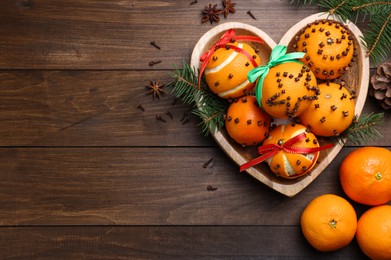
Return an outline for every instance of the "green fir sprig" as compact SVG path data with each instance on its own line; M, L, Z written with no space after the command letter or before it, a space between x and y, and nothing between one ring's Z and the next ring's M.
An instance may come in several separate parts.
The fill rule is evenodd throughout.
M192 113L198 116L202 120L200 124L202 132L206 136L209 134L221 129L224 125L224 115L228 107L228 101L219 98L209 90L204 80L201 81L200 87L198 87L198 79L194 69L190 65L183 61L183 68L179 69L175 65L172 77L174 80L167 85L172 88L172 94L186 104L193 105Z
M342 135L338 138L337 142L343 144L345 139L349 141L355 145L361 145L362 143L366 143L370 141L382 138L382 134L378 131L377 126L383 123L384 119L384 113L371 113L357 117L357 115L355 119L348 129L345 130Z
M293 0L292 3L296 3L298 5L312 4L316 3L331 14L337 15L342 21L351 20L349 21L357 22L358 18L362 17L364 21L368 21L368 26L364 31L362 41L367 50L367 54L376 66L389 57L390 53L391 39L391 1L369 0L321 0Z

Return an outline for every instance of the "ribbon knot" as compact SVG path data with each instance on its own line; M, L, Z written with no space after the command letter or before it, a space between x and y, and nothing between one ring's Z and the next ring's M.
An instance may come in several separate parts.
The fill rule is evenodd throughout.
M333 147L332 143L327 144L323 146L317 147L294 147L294 144L306 138L306 133L304 132L296 136L281 144L269 144L258 147L258 153L262 155L240 166L240 172L241 172L272 157L282 150L288 153L303 154L308 154L317 152L326 149Z
M209 61L212 55L215 51L217 49L221 47L226 45L234 40L235 32L233 29L228 29L215 44L206 52L200 57L200 62Z
M209 61L212 57L213 53L219 48L227 46L230 43L232 43L236 41L248 41L253 42L264 43L263 40L258 37L254 36L245 35L241 36L237 36L235 31L232 29L228 29L214 45L207 51L201 55L200 60L202 62L203 62L202 66L201 66L198 78L198 88L200 88L200 85L203 72L204 72ZM230 48L244 55L250 60L254 67L257 67L258 65L252 57L252 56L242 49L234 45L229 45Z
M298 59L303 58L305 54L304 52L295 52L286 54L287 47L282 45L278 45L273 48L271 53L269 62L266 65L257 67L251 70L248 74L248 78L250 82L255 82L259 78L258 82L256 86L256 97L259 104L261 105L262 92L262 88L264 80L266 76L271 68L277 65L288 62L299 62Z

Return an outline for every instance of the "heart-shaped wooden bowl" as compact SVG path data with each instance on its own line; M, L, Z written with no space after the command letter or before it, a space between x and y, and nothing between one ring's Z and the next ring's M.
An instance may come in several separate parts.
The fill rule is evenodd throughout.
M294 196L310 184L329 164L337 155L342 148L342 145L337 145L330 149L321 151L318 162L311 172L311 173L292 180L285 179L277 176L271 171L266 163L262 163L246 170L248 174L275 190L289 197ZM263 65L267 63L272 49L276 44L266 33L256 27L241 23L235 22L227 22L214 27L202 36L197 43L192 53L190 65L195 68L200 68L200 56L210 48L217 42L225 31L232 28L236 31L237 35L248 35L257 36L264 40L264 44L252 43L253 47L259 50L259 55L262 61ZM355 110L357 116L361 114L366 99L369 81L369 59L365 54L365 50L363 46L360 42L362 35L361 31L351 22L344 23L353 34L357 57L356 62L352 63L352 67L338 80L344 80L351 91L355 89L357 94ZM211 134L219 145L233 161L240 165L258 156L256 151L256 147L243 147L231 139L224 128ZM306 27L307 24L321 19L328 19L337 20L337 18L326 13L317 13L302 20L293 26L282 38L279 44L288 46L288 52L295 51L293 47L295 36L299 34L301 29Z

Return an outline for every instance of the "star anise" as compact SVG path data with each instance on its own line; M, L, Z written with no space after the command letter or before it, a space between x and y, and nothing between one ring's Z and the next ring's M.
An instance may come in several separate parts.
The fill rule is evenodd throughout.
M155 81L150 80L150 85L147 85L146 88L150 90L145 94L152 94L153 101L155 98L156 97L160 99L163 94L165 94L165 91L163 89L165 86L165 84L161 85L160 86L159 79Z
M235 13L236 11L234 7L235 7L236 3L231 3L231 0L223 0L224 10L223 9L224 17L227 18L228 14L231 13Z
M209 6L205 6L205 8L202 12L203 15L202 20L201 22L203 23L208 21L209 20L211 24L215 21L215 22L219 22L220 20L219 16L222 12L222 10L218 9L217 8L217 4L213 6L212 5L212 4L207 5Z

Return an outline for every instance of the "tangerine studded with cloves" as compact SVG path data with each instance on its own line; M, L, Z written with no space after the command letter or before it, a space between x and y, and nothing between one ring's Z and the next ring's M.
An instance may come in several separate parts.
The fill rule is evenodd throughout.
M307 27L301 30L299 35L295 37L296 42L293 47L298 51L307 53L301 60L303 62L314 72L316 77L320 79L334 79L344 74L351 67L351 63L355 61L354 56L356 56L355 52L354 39L353 35L346 26L336 21L328 20L319 20L307 25Z
M235 140L238 143L244 146L250 146L257 145L263 141L268 135L268 131L270 126L271 119L269 115L260 108L256 100L255 96L244 96L233 100L229 107L225 116L224 115L226 129L231 138Z
M314 166L319 156L319 152L308 154L291 153L281 150L273 157L267 160L271 170L273 172L278 176L288 179L292 179L297 178L309 172ZM271 130L267 139L263 143L263 145L273 144L282 145L287 141L296 136L304 132L306 133L306 138L293 145L294 147L305 148L312 148L319 147L319 142L314 134L306 131L306 127L300 124L292 123L290 124L282 124Z
M263 83L261 103L264 110L273 117L280 118L292 118L301 114L308 108L312 100L317 100L317 95L319 95L316 78L312 71L306 66L298 62L287 62L271 68Z
M333 83L324 83L317 85L321 94L319 95L317 100L313 100L308 109L302 114L299 117L300 122L308 127L316 135L329 137L332 136L338 136L350 126L355 116L355 101L354 103L355 96L350 93L345 86L345 82L337 83Z
M219 97L227 99L232 98L237 98L246 95L254 87L254 83L249 82L247 78L247 73L255 67L249 58L253 59L257 65L261 65L261 60L255 50L247 43L235 41L227 44L225 48L218 48L213 54L207 65L204 73L207 84L212 92L216 93ZM247 55L234 50L229 46L236 46L244 51Z

